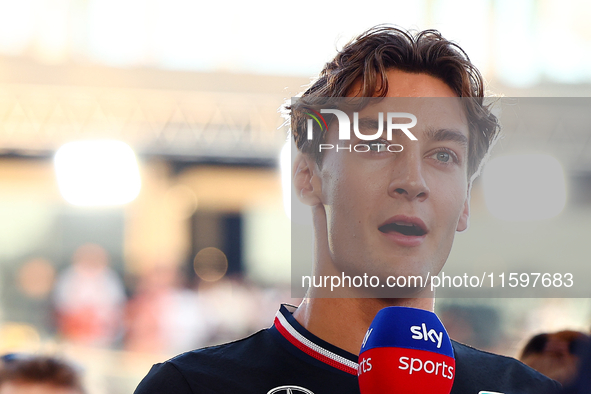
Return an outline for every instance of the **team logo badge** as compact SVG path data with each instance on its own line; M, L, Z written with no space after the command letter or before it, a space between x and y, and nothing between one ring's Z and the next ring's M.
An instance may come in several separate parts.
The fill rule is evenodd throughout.
M314 394L313 392L305 388L299 386L295 386L287 385L285 386L281 386L270 390L267 394Z

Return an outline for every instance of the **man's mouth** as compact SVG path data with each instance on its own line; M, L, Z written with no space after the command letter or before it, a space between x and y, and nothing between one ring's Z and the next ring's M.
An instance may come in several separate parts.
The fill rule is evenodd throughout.
M406 236L422 236L426 234L427 230L425 225L420 219L416 218L398 218L394 217L389 220L378 228L382 233L399 233Z

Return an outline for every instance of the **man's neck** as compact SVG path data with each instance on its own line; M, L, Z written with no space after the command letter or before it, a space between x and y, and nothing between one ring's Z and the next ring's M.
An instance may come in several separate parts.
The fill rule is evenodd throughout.
M367 298L316 298L310 297L304 299L293 315L300 324L313 334L335 346L354 354L359 354L362 342L367 330L378 311L385 307L392 306L405 306L433 311L434 303L434 298L385 299Z

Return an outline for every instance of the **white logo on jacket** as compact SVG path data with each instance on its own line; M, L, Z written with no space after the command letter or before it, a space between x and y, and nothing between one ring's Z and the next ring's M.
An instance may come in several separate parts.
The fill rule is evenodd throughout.
M270 390L267 394L314 394L313 392L305 388L298 386L287 385L285 386L281 386Z

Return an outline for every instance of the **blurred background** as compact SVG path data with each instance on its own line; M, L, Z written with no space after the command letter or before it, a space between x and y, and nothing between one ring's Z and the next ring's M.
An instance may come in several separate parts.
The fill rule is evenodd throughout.
M178 0L1 0L0 9L0 352L62 353L84 367L90 394L130 393L153 364L184 351L245 336L269 325L280 303L299 303L290 294L290 221L285 209L280 160L287 133L278 110L285 100L299 93L344 43L371 26L387 22L414 29L435 28L464 48L487 79L490 92L510 96L584 97L591 95L591 3L581 0L464 0L368 1L354 8L328 2L209 2ZM531 334L568 328L588 333L591 322L590 300L580 299L441 299L436 306L453 339L514 357ZM557 224L577 234L570 256L589 262L590 254L576 246L589 235L591 211L591 166L564 167L565 201L552 218L534 217L521 222L518 232ZM530 247L484 253L467 234L459 236L449 262L488 264L501 259L508 265L537 262ZM487 241L513 226L494 216L487 207L480 181L473 190L472 225L485 231ZM585 135L569 142L583 149L591 144Z

